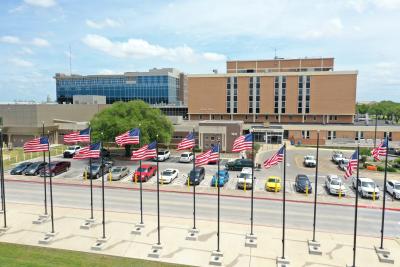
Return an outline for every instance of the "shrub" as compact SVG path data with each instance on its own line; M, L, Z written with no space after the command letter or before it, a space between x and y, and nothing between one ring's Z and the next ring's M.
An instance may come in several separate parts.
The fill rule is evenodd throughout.
M397 158L393 161L396 163L400 165L400 158Z
M377 170L380 171L384 171L384 167L382 166L377 166Z
M366 162L367 158L367 156L366 155L362 155L361 160L362 163Z
M389 166L387 168L388 173L389 172L396 172L396 168Z
M360 148L360 155L371 156L371 152L369 148Z

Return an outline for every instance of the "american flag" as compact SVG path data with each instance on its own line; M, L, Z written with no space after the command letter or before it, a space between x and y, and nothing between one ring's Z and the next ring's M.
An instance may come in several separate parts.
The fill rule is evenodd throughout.
M136 161L138 160L142 160L149 159L157 157L157 142L155 141L145 146L144 146L137 150L132 152L131 159Z
M101 153L101 144L100 142L98 143L92 144L88 146L82 148L77 151L73 157L75 159L80 159L95 158L99 158Z
M211 152L212 150L211 149L201 154L197 155L195 161L195 165L198 166L205 165L209 163L209 160L212 152Z
M48 151L49 145L49 141L47 137L38 137L40 138L36 138L25 143L24 142L23 150L24 148L24 152L35 152Z
M372 150L371 154L374 158L375 160L380 161L380 156L386 156L388 145L388 140L386 137L380 144L380 145Z
M211 153L209 157L208 163L214 163L218 161L219 159L219 145L213 145L211 149Z
M64 143L78 143L76 142L89 143L90 141L90 128L88 128L83 130L64 135L64 139L63 137Z
M177 148L178 152L180 150L190 149L194 147L195 145L195 141L194 134L195 133L191 132L179 143Z
M240 136L234 140L232 152L239 152L252 149L253 134L251 133L248 134Z
M282 162L284 158L285 146L282 146L271 158L267 159L264 163L264 167L267 169L278 164L278 163Z
M345 173L344 178L347 179L352 176L354 169L357 168L358 162L358 158L359 158L358 154L358 150L356 150L352 155L346 168L346 169Z
M115 140L118 145L121 146L129 144L139 144L140 133L140 129L136 128L134 128L129 131L125 132L125 133L115 137Z

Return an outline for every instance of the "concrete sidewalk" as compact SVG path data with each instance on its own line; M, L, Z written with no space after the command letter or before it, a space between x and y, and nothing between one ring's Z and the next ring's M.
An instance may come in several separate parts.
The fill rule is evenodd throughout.
M45 245L49 247L144 259L154 259L148 257L151 248L157 241L157 216L145 214L144 219L145 227L141 235L130 234L140 219L139 214L130 213L106 212L106 236L110 238L101 252L95 252L91 248L102 234L101 211L95 211L96 225L88 230L80 229L80 225L88 218L90 211L63 207L55 207L55 229L58 233L51 244ZM216 249L217 241L216 232L217 226L216 221L197 221L197 227L200 231L198 241L190 241L186 239L188 229L192 227L192 219L163 216L161 220L161 242L164 247L161 251L160 261L199 266L208 266L211 252ZM255 225L254 231L258 238L258 248L245 247L245 234L249 232L249 225L221 222L221 250L223 254L223 266L276 266L276 258L281 255L281 228L270 227ZM307 240L311 238L312 232L294 229L287 229L286 236L286 258L291 261L291 266L344 266L352 262L352 235L345 235L338 233L331 233L317 232L317 240L321 242L322 256L308 254ZM0 237L0 241L32 245L39 245L38 241L43 238L45 234L51 230L51 220L39 225L31 224L43 210L43 206L9 203L7 216L10 229ZM384 264L379 262L373 246L379 244L379 238L359 236L357 242L357 266L397 266L400 262L400 241L393 239L385 239L385 248L389 249L396 265ZM160 210L168 208L162 206Z

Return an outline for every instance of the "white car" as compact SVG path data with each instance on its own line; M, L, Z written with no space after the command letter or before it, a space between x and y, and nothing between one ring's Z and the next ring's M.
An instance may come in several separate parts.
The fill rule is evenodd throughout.
M252 168L246 167L244 167L238 177L237 184L237 188L242 189L244 189L245 183L246 185L246 189L251 189L253 185L253 181L251 176L252 170Z
M304 166L309 167L315 167L316 165L316 161L314 156L310 155L306 155L304 158Z
M72 158L79 149L80 149L82 148L78 145L75 145L71 146L67 147L67 148L63 153L63 157L66 158Z
M394 198L399 199L400 199L400 182L395 180L388 180L386 184L387 192L393 196Z
M334 152L334 154L332 156L332 160L335 164L339 164L340 161L346 158L344 157L343 153L339 152Z
M161 174L160 179L160 183L164 183L168 184L172 182L172 181L178 177L179 173L180 172L176 169L165 169Z
M346 188L341 179L336 175L329 175L326 177L325 184L327 189L330 194L335 195L340 195L338 194L346 195L347 193L347 192Z
M348 164L350 160L345 158L341 160L338 165L339 169L344 170L342 171L346 171Z
M188 163L192 162L194 157L192 152L186 152L182 153L180 157L179 162Z
M375 193L375 198L378 199L379 199L380 193L380 191L378 187L374 181L372 179L368 178L361 178L361 176L358 180L358 191L362 198L373 198L374 191ZM355 190L357 185L356 182L357 178L353 176L352 181L352 185Z
M158 152L156 160L159 161L164 161L170 158L170 151L168 150L163 150L165 151L160 151Z

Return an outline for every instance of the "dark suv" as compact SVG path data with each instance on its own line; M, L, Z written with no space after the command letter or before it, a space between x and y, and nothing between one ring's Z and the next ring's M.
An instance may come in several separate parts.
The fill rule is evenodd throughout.
M253 165L253 163L251 159L237 159L233 161L231 161L226 163L225 168L226 166L226 169L234 171L241 171L243 167L252 167Z
M308 186L308 193L312 193L312 189L311 182L308 176L303 174L300 174L296 176L295 182L295 186L296 192L303 192L305 193Z
M71 163L68 161L57 161L55 162L51 162L49 167L49 165L48 164L45 168L44 167L40 173L40 176L45 176L43 175L49 176L51 172L52 177L53 176L55 176L63 172L65 172L70 169Z
M205 178L205 168L203 167L196 167L194 171L192 169L188 175L189 177L189 184L192 185L195 183L197 185L199 185L201 181Z

